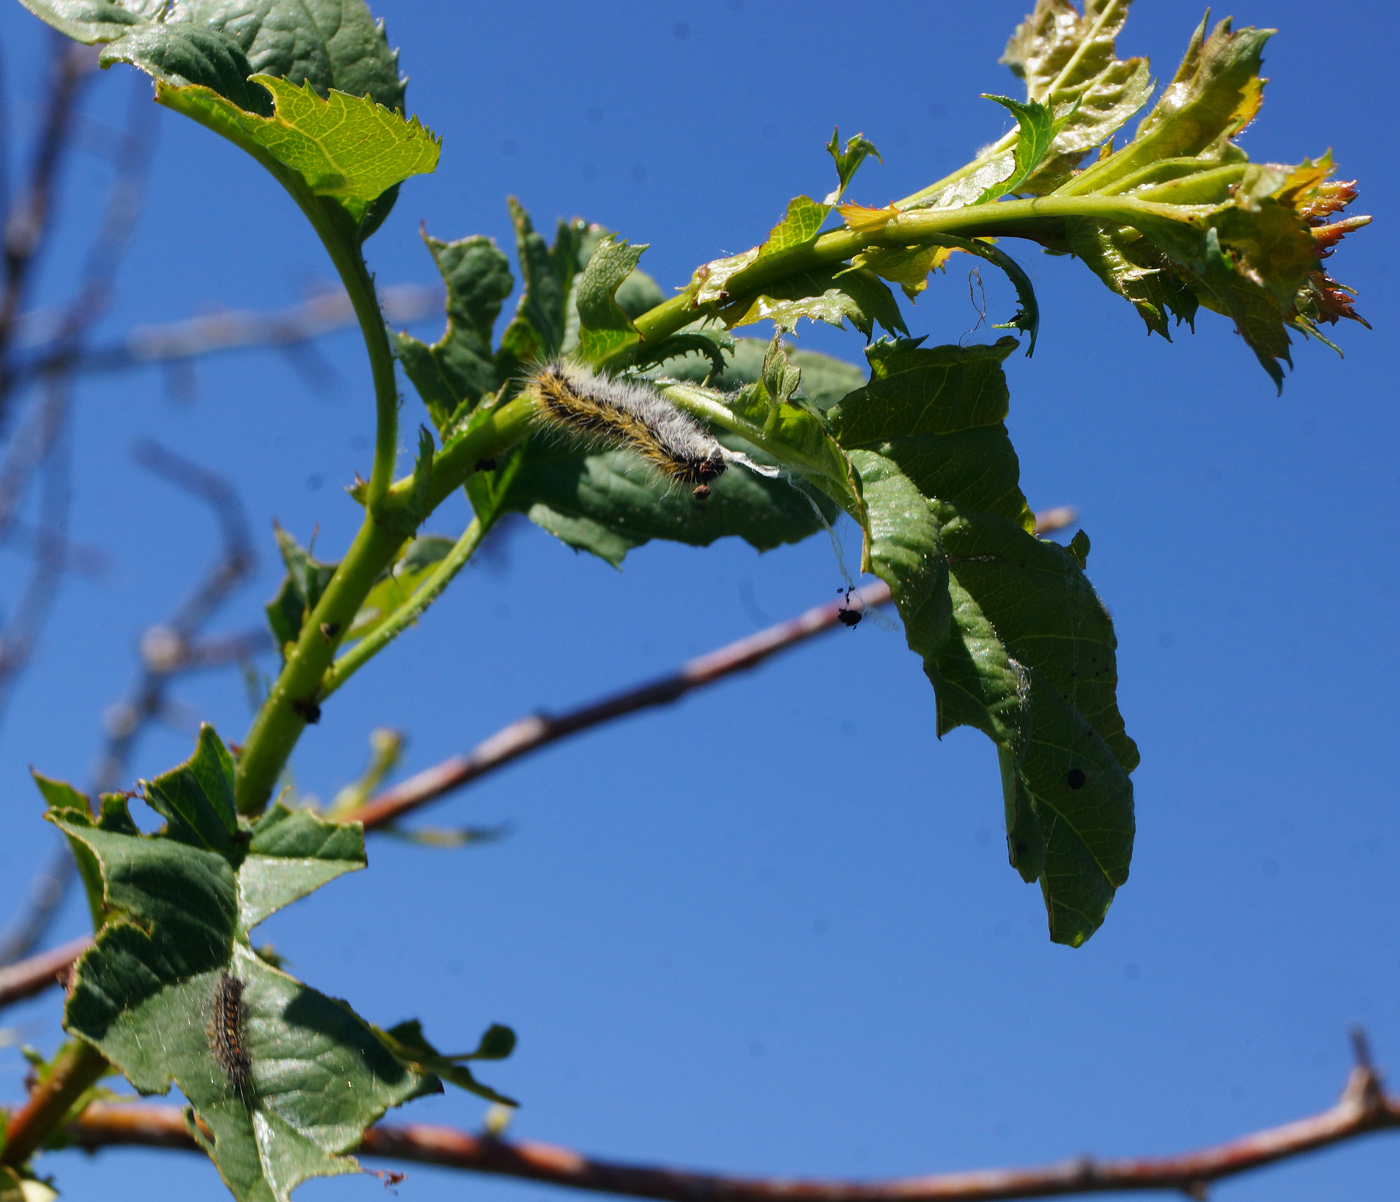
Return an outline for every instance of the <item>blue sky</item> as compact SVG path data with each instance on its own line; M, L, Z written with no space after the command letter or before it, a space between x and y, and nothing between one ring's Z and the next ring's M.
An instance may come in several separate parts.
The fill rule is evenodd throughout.
M1010 246L1035 280L1045 317L1035 359L1010 359L1011 429L1032 506L1075 505L1094 543L1088 570L1118 625L1121 709L1142 751L1133 873L1097 936L1076 952L1049 944L1039 894L1005 865L995 751L974 731L935 739L933 692L899 633L863 623L678 705L553 748L436 807L432 824L510 824L507 840L451 852L374 839L370 871L335 883L265 926L296 974L384 1025L415 1015L440 1045L466 1045L492 1020L516 1026L520 1051L484 1076L524 1101L513 1132L610 1156L751 1173L879 1176L1104 1154L1171 1153L1330 1105L1349 1067L1346 1028L1363 1023L1382 1063L1400 1067L1396 748L1397 706L1394 367L1394 133L1385 125L1397 16L1371 0L1330 18L1297 0L1252 0L1236 20L1281 29L1267 53L1266 107L1243 141L1254 158L1293 161L1331 147L1377 224L1346 242L1333 262L1376 330L1341 330L1346 359L1302 345L1281 399L1225 320L1206 313L1168 345L1074 262ZM469 5L391 0L378 4L410 80L407 105L445 139L438 175L412 181L368 251L381 282L432 282L419 234L509 236L504 196L516 194L543 226L577 213L652 246L641 264L669 289L703 261L756 243L794 194L830 188L829 134L865 131L885 155L859 175L855 198L881 204L944 174L1005 129L1007 114L977 96L1017 86L996 59L1026 0L961 5L723 2ZM32 865L52 847L26 767L83 781L99 743L101 714L135 673L135 641L196 577L216 545L209 515L132 463L127 447L149 436L238 481L262 554L261 574L220 619L221 630L252 626L275 587L273 517L331 557L349 540L358 509L339 489L367 464L372 412L362 348L343 335L321 344L336 379L323 396L270 352L206 361L194 401L173 400L156 371L83 381L74 421L74 536L104 549L118 566L101 582L68 582L42 648L0 727L0 914L18 906ZM337 695L294 759L300 786L324 799L359 772L373 727L404 730L410 770L434 763L534 708L560 708L634 681L833 595L841 575L825 538L760 556L742 545L643 547L617 572L532 530L511 541L505 567L474 566L401 644ZM211 310L294 304L331 269L287 198L237 150L164 112L147 205L104 332ZM1219 1188L1233 1202L1390 1198L1400 1167L1400 1141L1378 1137ZM213 1169L194 1158L131 1151L47 1160L68 1197L217 1197ZM64 297L111 166L89 152L72 160L39 300ZM0 10L9 111L29 123L44 68L44 31L13 2ZM1119 45L1169 77L1199 12L1144 0ZM975 325L964 266L937 280L908 316L915 332L952 343ZM250 718L241 680L228 674L189 681L180 696L234 740ZM415 1169L401 1197L535 1199L543 1188ZM122 120L135 74L115 68L86 95L89 142ZM4 1021L47 1050L59 1038L54 998L9 1010ZM483 1104L459 1093L416 1103L402 1117L476 1126ZM152 775L189 753L188 735L160 730L144 741L134 774ZM860 360L860 336L804 328L801 345ZM381 1197L376 1180L310 1183L299 1198ZM4 1097L17 1096L20 1056L0 1049ZM986 272L991 316L1010 315L1013 297ZM4 551L0 586L9 605L23 561ZM53 938L79 934L85 917L73 903ZM455 534L460 506L431 524Z

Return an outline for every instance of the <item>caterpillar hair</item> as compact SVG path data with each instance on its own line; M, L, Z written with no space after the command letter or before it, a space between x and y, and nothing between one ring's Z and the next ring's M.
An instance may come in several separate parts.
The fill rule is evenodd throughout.
M550 361L533 373L526 384L526 392L533 397L546 424L607 445L631 449L675 483L692 486L695 499L702 500L710 495L710 483L726 470L725 453L719 444L701 426L643 383L607 377L566 361Z
M212 1016L208 1029L209 1043L216 1061L232 1086L235 1094L246 1107L250 1103L251 1081L251 1061L247 1051L244 1027L245 1023L245 1009L243 999L244 983L236 977L226 973L221 975L215 987Z

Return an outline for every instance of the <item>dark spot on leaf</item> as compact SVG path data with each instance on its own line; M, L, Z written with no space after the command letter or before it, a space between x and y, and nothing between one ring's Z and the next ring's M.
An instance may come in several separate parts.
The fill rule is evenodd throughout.
M1077 790L1083 787L1087 780L1086 772L1078 768L1071 768L1067 774L1067 783L1071 789Z

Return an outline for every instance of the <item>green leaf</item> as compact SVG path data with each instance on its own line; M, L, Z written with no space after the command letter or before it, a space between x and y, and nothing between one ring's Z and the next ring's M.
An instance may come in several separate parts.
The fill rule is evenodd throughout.
M575 301L579 324L578 344L581 359L595 363L632 339L634 328L632 320L614 299L619 287L631 275L647 245L631 245L625 241L619 242L610 234L595 247L578 281Z
M439 535L424 535L407 542L389 571L371 588L353 624L344 637L346 643L366 637L374 632L402 605L407 602L417 588L433 569L452 549L455 540Z
M721 392L737 392L742 386L760 382L769 345L764 339L733 339L733 351L720 375L714 375L708 362L692 358L667 364L666 373L672 379L702 383L708 378L710 386ZM854 365L821 353L789 348L788 359L802 371L801 392L810 406L824 412L848 393L866 383L866 374Z
M533 227L527 213L512 196L508 201L517 239L517 256L524 287L513 319L503 335L496 365L503 380L515 377L533 365L553 357L565 350L573 282L588 258L580 256L589 228L583 221L559 222L554 246L549 247Z
M230 857L235 856L235 844L247 841L240 840L233 791L234 767L232 758L212 728L205 724L201 728L195 753L189 761L143 784L145 799L154 810L167 820L165 838Z
M1068 550L1029 535L1015 523L938 503L932 506L949 560L954 613L953 636L931 674L939 697L939 734L962 724L974 725L992 737L1009 757L1015 792L1005 800L1017 820L1008 831L1013 864L1025 875L1038 868L1054 941L1078 947L1102 922L1116 889L1127 880L1134 830L1131 772L1139 758L1116 709L1115 639L1110 618ZM1034 815L1035 830L1023 821L1026 814Z
M983 94L983 98L992 100L1010 111L1018 122L1019 136L1015 147L1011 172L1005 179L986 188L972 203L980 204L1020 191L1024 183L1041 165L1049 153L1058 126L1052 110L1043 104L1033 101L1024 104L1011 98L992 94Z
M839 200L866 157L874 156L878 161L883 161L877 148L862 133L848 139L844 150L840 150L839 127L834 127L832 139L826 147L835 164L838 176L838 187L824 199L826 206L833 205Z
M408 122L400 112L378 105L368 97L355 97L333 89L324 99L307 83L299 86L270 75L254 75L249 82L265 87L273 96L273 116L249 112L211 87L157 82L157 100L215 130L268 165L276 165L294 174L313 195L332 197L358 224L377 197L411 176L436 170L441 141L414 118ZM107 52L115 56L121 42Z
M247 927L341 873L364 865L361 831L275 806L251 829L232 817L233 761L207 726L190 761L147 784L147 794L168 820L167 828L151 837L136 830L119 798L100 824L74 809L50 810L50 822L86 846L101 867L106 907L113 914L77 965L65 1012L65 1028L96 1046L142 1094L165 1093L174 1083L192 1103L191 1129L237 1197L250 1202L279 1202L308 1177L356 1171L354 1159L345 1156L386 1109L434 1087L435 1082L400 1065L369 1026L346 1006L311 989L260 959L247 945ZM242 983L242 1016L235 1026L252 1068L243 1098L216 1050L220 1040L211 1030L220 980L227 974Z
M1026 83L1027 101L1037 101L1053 111L1068 110L1055 135L1047 159L1018 189L1038 196L1052 190L1068 176L1090 150L1104 143L1147 102L1153 87L1146 59L1118 60L1114 43L1128 15L1129 0L1087 0L1082 16L1069 0L1038 0L1034 10L1011 37L1001 61Z
M170 89L203 88L232 105L235 111L266 118L274 114L273 102L267 90L252 82L253 69L237 40L217 29L188 24L139 26L104 49L99 60L104 67L120 62L136 66Z
M847 319L869 339L876 323L892 333L908 333L894 297L887 285L873 273L860 268L824 268L792 274L721 311L721 315L728 329L771 319L779 330L793 331L801 318L820 320L841 329Z
M292 535L277 525L274 531L287 571L276 595L265 607L268 623L278 647L285 654L287 646L296 642L307 617L314 610L339 564L315 560L308 550L301 548Z
M358 97L367 95L388 109L402 108L405 82L398 76L397 52L389 49L381 23L375 20L363 0L262 0L256 5L230 4L225 0L185 0L173 7L165 0L21 0L30 11L67 36L84 43L116 43L103 61L130 61L157 78L178 86L191 82L208 86L252 112L232 91L224 91L187 62L181 70L181 56L218 41L246 67L237 82L255 73L276 76L296 85L307 83L323 98L333 89Z
M1197 28L1175 76L1140 125L1131 144L1105 162L1094 183L1100 188L1104 179L1122 179L1136 169L1164 159L1208 154L1239 133L1256 115L1262 102L1263 81L1259 76L1264 45L1275 31L1248 27L1234 32L1231 19L1225 18L1206 36L1207 18Z
M494 329L502 305L513 290L514 283L507 258L492 240L478 235L447 243L423 233L423 238L446 285L447 326L440 340L429 346L403 332L396 337L396 349L404 370L422 398L439 432L444 433L462 408L472 409L485 393L497 391L501 382L492 351Z
M771 230L767 240L757 248L757 259L768 257L814 241L831 210L831 204L819 204L804 194L790 200L783 219Z
M357 823L330 822L306 810L291 810L278 801L253 825L247 851L239 869L239 926L248 931L276 911L310 893L344 873L358 870L367 866L362 827Z
M1117 886L1126 880L1133 835L1132 789L1128 777L1139 758L1116 707L1115 641L1110 618L1082 572L1088 540L1077 537L1069 549L1033 537L1034 519L1019 488L1017 459L1004 427L1009 401L1001 364L1017 344L1008 337L994 346L924 348L910 341L870 346L871 381L828 410L828 423L859 471L871 529L871 569L890 583L911 647L919 653L937 694L939 735L968 724L990 736L1001 751L1010 858L1025 879L1041 879L1053 940L1078 946L1100 925Z
M494 1023L483 1035L476 1050L470 1053L452 1056L441 1054L425 1037L419 1019L405 1021L379 1034L384 1043L405 1066L420 1074L438 1077L474 1094L499 1104L516 1107L518 1102L477 1081L464 1062L475 1059L505 1059L515 1049L516 1037L510 1028Z
M100 871L95 860L85 846L77 840L68 839L84 889L94 931L100 927L104 919L103 897ZM50 812L71 810L86 816L91 815L91 803L89 798L74 788L71 784L44 776L31 768L31 774Z
M856 450L850 456L859 474L870 527L870 570L890 586L891 594L904 624L908 645L927 662L935 662L948 640L951 612L948 585L948 565L941 547L938 525L931 517L925 497L892 460L871 451Z
M747 251L702 265L695 273L695 281L699 284L694 303L700 305L727 299L726 285L730 277L760 259L805 245L815 240L832 207L829 203L819 204L803 194L791 200L783 217L772 229L764 243Z
M632 358L634 367L642 370L665 364L669 373L675 361L696 353L701 354L709 365L708 375L722 375L726 369L726 353L733 353L736 340L724 330L696 324L658 342L639 344Z
M1009 411L1009 394L1001 364L1017 345L1014 338L1003 338L993 345L921 347L921 341L878 342L867 349L871 379L826 412L830 428L843 447L870 447L892 461L928 497L936 496L1012 520L1028 531L1034 531L1034 515L1018 487L1019 465L1004 424Z
M712 494L702 503L660 476L636 456L620 450L581 454L550 439L533 439L504 506L524 512L535 523L576 549L589 551L617 567L629 551L656 537L702 547L721 537L738 536L761 551L803 539L822 528L821 503L782 480L771 480L734 465L710 484ZM759 462L772 462L746 442L723 438L734 449L741 449ZM835 517L835 509L825 506L826 521Z

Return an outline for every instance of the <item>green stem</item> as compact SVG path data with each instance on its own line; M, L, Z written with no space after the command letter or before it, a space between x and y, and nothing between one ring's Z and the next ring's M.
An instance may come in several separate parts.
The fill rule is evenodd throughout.
M7 1126L3 1151L0 1155L0 1165L17 1168L25 1164L64 1120L78 1099L101 1078L108 1068L108 1062L97 1049L81 1040L75 1040L57 1059L50 1074L31 1094L25 1106L11 1117Z
M356 537L313 612L305 620L298 639L268 697L258 711L238 759L235 794L238 811L248 816L261 813L271 796L276 780L307 723L319 719L320 685L343 632L349 629L376 579L391 563L408 535L389 531L367 515Z
M308 617L275 685L257 714L238 761L235 800L240 814L256 815L266 807L280 773L309 720L318 717L323 683L344 633L349 630L373 584L390 565L410 533L405 529L387 527L368 515L313 613ZM435 459L432 481L425 503L425 517L466 481L481 460L495 458L531 429L535 412L533 402L522 397L477 417L464 435L444 448ZM385 511L404 503L411 489L411 477L393 484L385 498Z
M903 212L878 229L858 231L845 227L823 234L809 242L765 255L725 280L723 299L696 306L697 283L634 320L640 341L659 341L701 317L714 315L722 306L734 305L794 273L842 263L869 247L910 247L936 242L947 234L966 238L1043 235L1063 218L1086 217L1134 226L1146 221L1170 220L1174 223L1194 223L1215 207L1211 205L1191 206L1155 203L1132 196L1068 196L1056 193L1049 196L948 209L926 209ZM603 366L619 365L628 359L636 345L633 341L617 348L601 362Z
M157 81L156 101L207 127L242 148L279 181L305 215L325 247L352 302L370 360L376 403L376 430L375 449L367 501L372 514L388 493L397 457L398 397L392 350L371 277L360 250L358 224L334 198L318 196L310 190L301 175L276 160L220 109L204 106L179 89Z
M334 662L324 676L318 696L323 700L339 689L353 674L420 617L465 565L479 546L491 523L485 522L478 516L473 519L451 550L437 565L406 602L397 609L386 622L364 638Z

